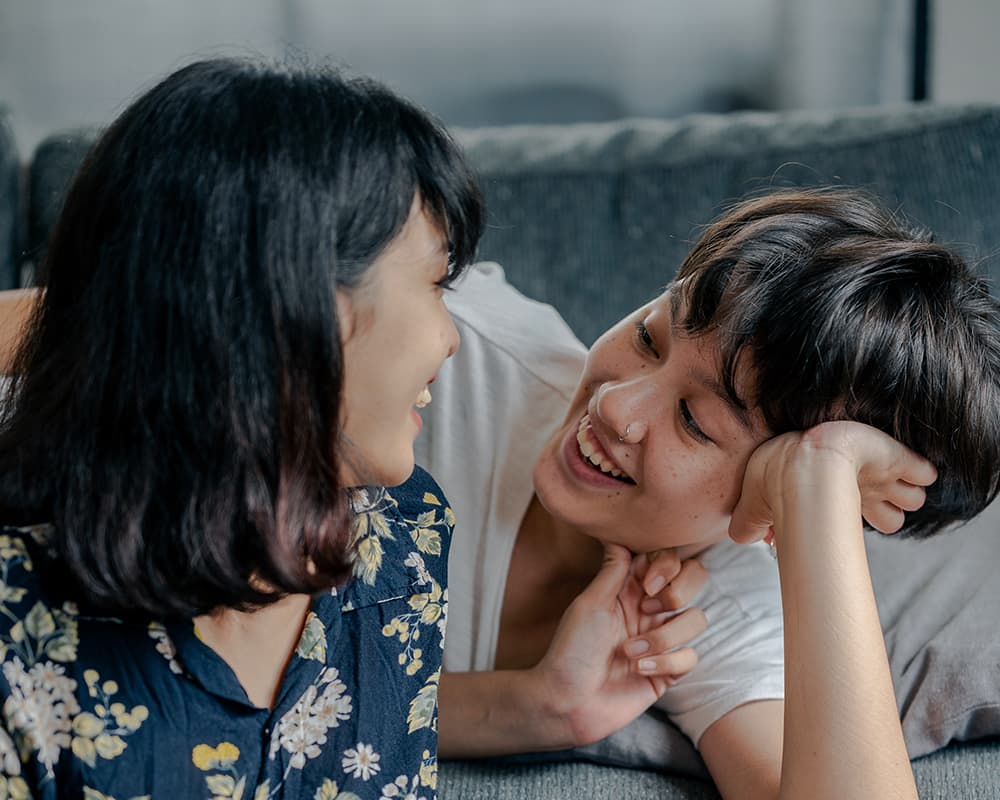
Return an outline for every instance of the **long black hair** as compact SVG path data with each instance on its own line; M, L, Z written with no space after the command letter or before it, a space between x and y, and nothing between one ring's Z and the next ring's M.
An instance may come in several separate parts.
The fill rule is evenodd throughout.
M687 307L680 327L693 336L715 331L720 341L720 366L728 394L740 406L759 409L771 433L802 430L830 419L851 419L879 428L930 460L940 470L922 509L907 513L904 534L927 535L980 512L997 494L1000 483L1000 304L955 250L933 241L930 234L885 211L874 198L855 189L785 190L736 204L707 228L678 271L676 299ZM738 377L744 365L750 368L752 390L740 396Z
M346 577L350 557L349 510L338 477L342 362L334 290L358 286L368 266L402 228L417 195L449 240L452 278L472 260L484 217L478 188L456 145L435 119L374 81L331 70L223 59L194 63L173 73L134 102L97 141L74 181L47 251L47 289L20 352L0 434L0 507L5 521L54 523L54 548L80 598L106 611L189 617L221 606L249 608L291 593L326 589Z

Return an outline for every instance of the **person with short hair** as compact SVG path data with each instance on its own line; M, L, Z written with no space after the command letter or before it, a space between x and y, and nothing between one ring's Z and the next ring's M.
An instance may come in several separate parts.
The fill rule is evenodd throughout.
M586 352L553 309L525 298L506 282L498 264L474 267L449 300L465 344L440 377L416 458L441 478L465 527L451 557L452 597L473 600L453 607L440 693L442 757L471 757L568 748L595 742L621 728L654 703L693 740L724 798L915 797L915 788L903 741L863 543L863 522L880 531L925 536L976 514L996 496L1000 479L1000 310L985 285L954 252L892 216L860 191L829 189L778 192L740 202L706 228L664 293L608 331ZM668 629L646 630L622 600L646 594L639 606L651 615L678 609L677 596L708 570L708 586ZM768 555L763 539L777 551L777 570Z

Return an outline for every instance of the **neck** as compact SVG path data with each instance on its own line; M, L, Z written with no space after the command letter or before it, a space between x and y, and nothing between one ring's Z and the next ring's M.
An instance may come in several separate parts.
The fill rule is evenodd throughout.
M289 595L275 602L255 611L241 611L225 608L194 618L196 630L203 643L212 648L230 667L243 686L250 700L259 707L270 708L274 705L284 672L300 639L304 622L311 600L307 595Z
M541 544L537 551L542 557L552 580L562 582L581 582L585 585L596 575L603 561L603 546L600 541L585 533L578 527L552 516L535 495L532 499L521 526L522 536L526 533L533 540Z

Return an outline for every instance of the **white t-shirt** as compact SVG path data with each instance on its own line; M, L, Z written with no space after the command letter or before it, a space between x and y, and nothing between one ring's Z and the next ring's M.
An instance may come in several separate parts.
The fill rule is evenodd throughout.
M443 668L448 671L493 670L507 573L519 526L533 496L532 468L544 444L563 419L583 368L586 351L553 307L525 298L506 281L501 266L487 263L473 266L446 300L463 339L457 354L444 365L431 389L434 401L421 412L426 426L416 442L416 460L440 482L458 519L449 562L450 606ZM709 572L709 582L695 602L708 616L708 629L691 644L699 654L698 666L669 689L658 704L695 744L710 725L732 709L751 701L783 698L783 638L777 568L763 544L741 546L727 540L706 550L700 557Z

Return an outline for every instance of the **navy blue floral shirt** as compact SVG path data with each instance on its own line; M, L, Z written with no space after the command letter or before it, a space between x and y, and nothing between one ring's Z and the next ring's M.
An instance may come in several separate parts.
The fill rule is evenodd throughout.
M82 798L86 800L193 799L231 800L400 798L431 800L436 797L437 693L447 609L447 557L454 518L438 486L419 467L406 483L389 491L379 488L351 490L355 515L355 578L342 589L314 598L299 644L284 676L273 711L253 705L229 666L199 639L192 623L142 624L84 615L72 604L47 599L36 569L44 561L48 526L0 529L0 700L3 704L0 732L0 798Z

